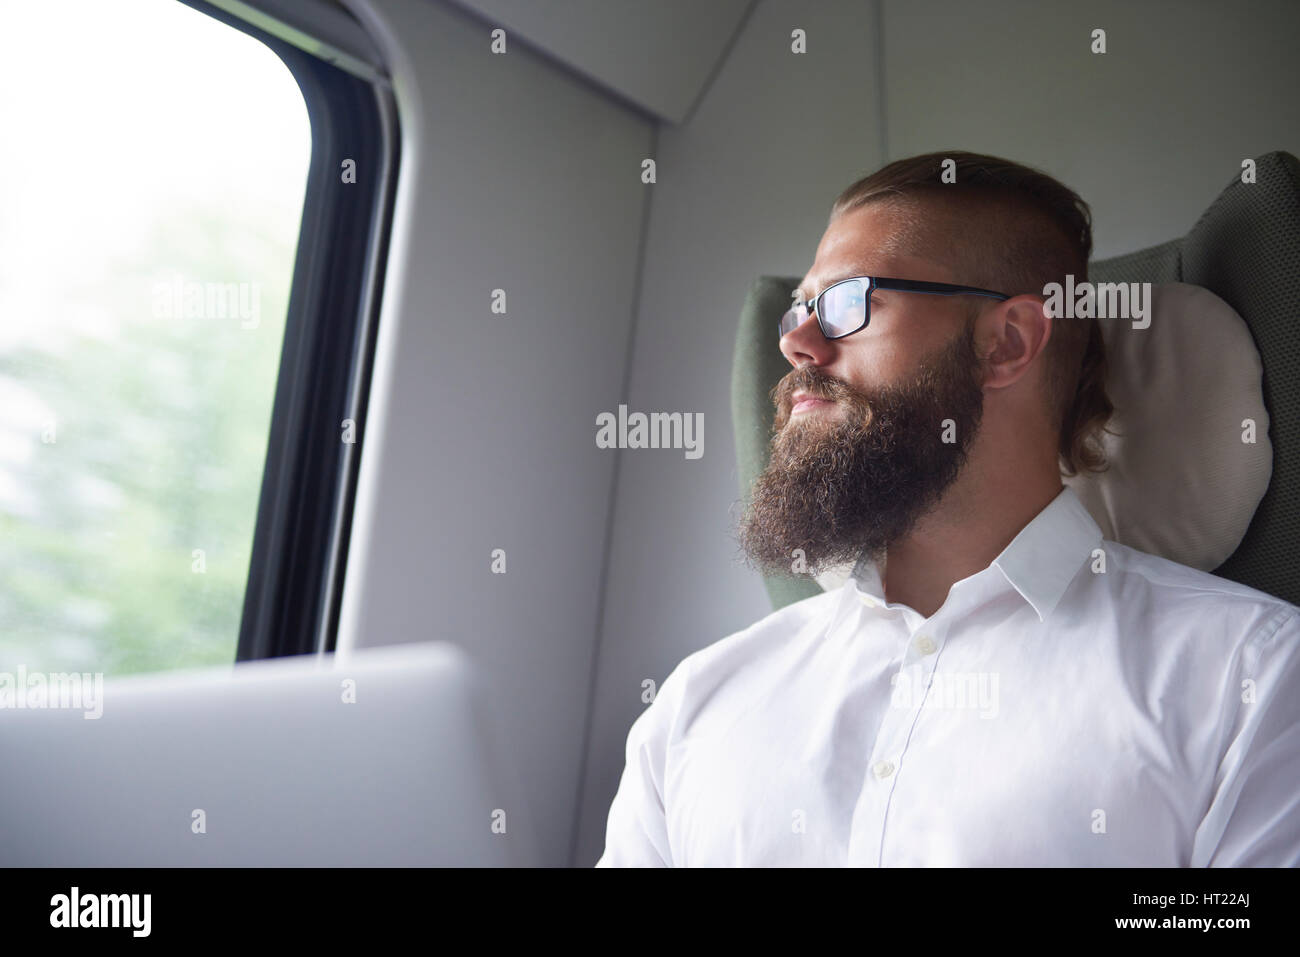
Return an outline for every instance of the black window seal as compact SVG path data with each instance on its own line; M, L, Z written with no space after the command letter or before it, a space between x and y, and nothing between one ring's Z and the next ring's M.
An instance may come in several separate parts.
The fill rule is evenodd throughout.
M400 133L391 85L385 73L322 44L301 44L302 30L281 31L289 40L268 33L269 18L245 19L204 0L178 0L261 41L280 57L300 86L310 120L312 147L242 615L235 661L335 651L351 525L400 154ZM355 183L342 183L343 160L355 161ZM344 420L354 423L351 442L344 442Z

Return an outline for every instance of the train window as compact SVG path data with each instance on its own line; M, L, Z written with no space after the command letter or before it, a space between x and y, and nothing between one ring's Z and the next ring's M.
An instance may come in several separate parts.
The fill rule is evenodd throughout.
M328 109L354 79L204 4L161 0L53 0L8 10L0 50L0 121L6 133L0 166L0 536L0 671L131 673L314 650L327 614L313 614L336 564L337 521L309 558L285 564L296 527L283 502L301 502L305 521L336 513L347 487L349 450L306 444L303 402L311 393L332 434L358 403L357 359L363 356L362 280L374 257L372 228L342 251L308 231L338 219L325 168L337 169L341 134ZM382 192L372 187L349 195L354 216L381 206ZM293 603L303 612L300 632L267 637ZM332 324L348 333L332 337L337 356L319 349ZM320 306L340 282L354 291Z

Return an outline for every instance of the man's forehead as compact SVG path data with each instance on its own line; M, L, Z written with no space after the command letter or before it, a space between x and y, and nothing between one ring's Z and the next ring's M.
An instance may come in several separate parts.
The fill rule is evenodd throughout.
M905 254L913 245L906 221L897 215L896 209L871 204L844 214L829 226L819 245L813 266L792 294L806 300L839 280L866 275L889 275L905 267L899 262L916 258Z
M807 300L840 280L862 276L871 276L926 280L943 282L952 280L952 273L948 268L926 257L876 249L874 255L863 259L852 259L847 262L833 261L823 266L815 264L797 287L790 292L792 296Z

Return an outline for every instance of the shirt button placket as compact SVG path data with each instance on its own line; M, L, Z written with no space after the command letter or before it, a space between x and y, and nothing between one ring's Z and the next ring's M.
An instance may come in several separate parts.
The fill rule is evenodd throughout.
M879 866L887 813L911 729L922 705L929 670L917 657L934 655L938 647L933 638L923 634L906 640L902 647L902 657L897 662L893 682L908 682L902 695L891 694L883 704L883 718L854 815L849 852L849 863L858 866Z

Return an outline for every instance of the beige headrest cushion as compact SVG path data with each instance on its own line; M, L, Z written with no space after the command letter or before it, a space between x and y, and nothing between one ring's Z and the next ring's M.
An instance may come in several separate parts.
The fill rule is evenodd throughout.
M1227 303L1206 288L1180 283L1154 285L1150 328L1134 328L1131 320L1101 319L1109 366L1107 389L1116 412L1103 442L1111 466L1107 471L1064 478L1088 508L1107 539L1205 571L1212 571L1236 551L1269 484L1273 459L1268 416L1262 394L1262 364L1247 324Z

